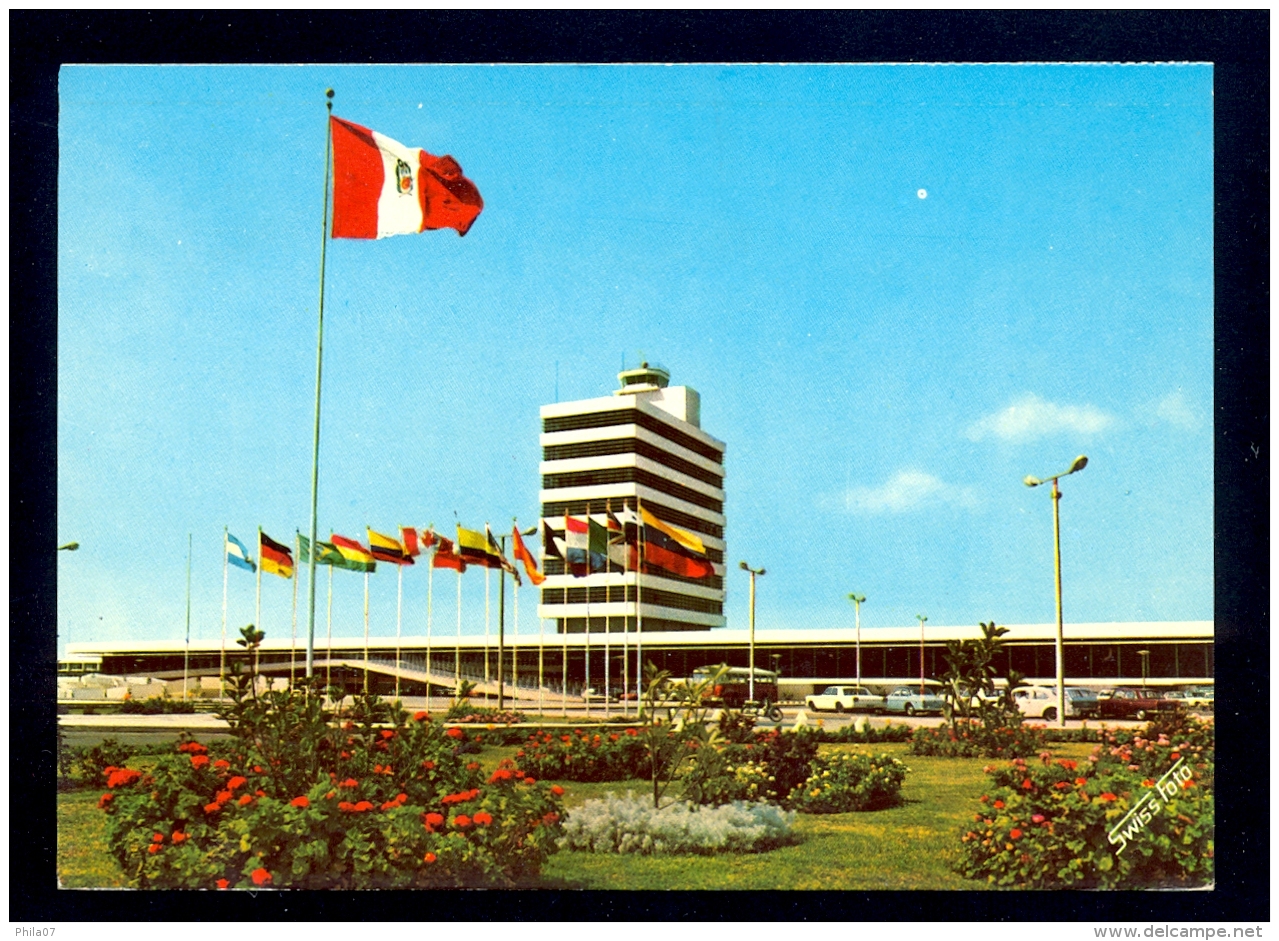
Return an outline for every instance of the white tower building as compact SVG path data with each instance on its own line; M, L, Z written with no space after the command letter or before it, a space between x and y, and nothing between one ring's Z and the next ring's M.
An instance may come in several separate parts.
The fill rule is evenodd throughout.
M608 511L635 510L638 504L661 520L699 535L716 570L712 577L695 579L672 574L641 574L611 564L612 570L575 578L558 559L546 559L546 579L541 590L539 617L554 620L558 632L611 632L699 630L723 626L724 494L724 444L700 428L700 396L691 387L669 387L669 371L644 363L617 375L622 386L610 396L542 406L541 515L559 537L563 537L566 513L580 519L588 515L603 523Z

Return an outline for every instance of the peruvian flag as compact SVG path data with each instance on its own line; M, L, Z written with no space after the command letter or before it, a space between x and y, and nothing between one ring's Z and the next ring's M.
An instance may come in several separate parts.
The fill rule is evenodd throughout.
M463 175L460 165L450 156L437 157L419 149L412 149L367 128L330 116L334 165L333 238L372 239L450 227L465 235L484 206L477 187Z

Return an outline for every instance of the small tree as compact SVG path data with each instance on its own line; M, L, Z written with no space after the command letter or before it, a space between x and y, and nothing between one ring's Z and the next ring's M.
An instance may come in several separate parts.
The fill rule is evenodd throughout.
M726 664L715 667L702 679L695 683L674 683L670 671L658 670L651 661L645 664L643 726L655 809L660 809L662 798L671 784L685 768L713 752L720 739L719 729L706 723L711 708L705 704L728 671Z
M1005 674L1006 687L1000 694L994 685L997 677L996 659L1006 646L1002 638L1008 631L1007 627L997 626L994 621L980 624L983 636L978 640L948 641L946 656L948 668L942 679L946 687L944 711L946 721L954 727L959 721L976 718L987 728L1004 727L1012 720L1020 721L1020 714L1012 700L1012 691L1025 677L1010 668Z

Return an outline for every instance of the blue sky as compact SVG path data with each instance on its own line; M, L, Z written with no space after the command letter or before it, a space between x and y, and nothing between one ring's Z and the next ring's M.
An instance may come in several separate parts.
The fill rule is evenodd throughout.
M64 67L60 78L58 537L82 548L59 556L59 642L183 636L187 534L193 534L192 637L214 639L222 630L222 527L250 543L258 526L282 542L308 527L324 131L323 89L337 89L334 112L412 146L455 156L487 203L467 237L446 231L328 247L320 532L423 526L532 524L537 515L538 405L563 400L609 394L622 363L655 360L702 394L702 427L727 443L728 624L745 627L747 584L737 559L768 567L757 601L760 628L850 626L849 591L864 593L863 626L950 624L1050 622L1053 617L1051 499L1020 480L1062 471L1082 452L1090 466L1063 483L1062 540L1067 622L1212 618L1212 69L1208 66ZM361 633L362 579L335 573L335 635ZM270 637L291 631L291 584L264 577L262 625ZM371 632L395 633L396 578L381 570L371 578ZM404 633L425 631L426 570L404 573ZM253 577L233 569L229 581L229 630L253 620ZM453 573L436 573L435 631L455 631ZM464 631L483 632L483 574L465 576ZM521 592L521 631L536 631L534 592Z

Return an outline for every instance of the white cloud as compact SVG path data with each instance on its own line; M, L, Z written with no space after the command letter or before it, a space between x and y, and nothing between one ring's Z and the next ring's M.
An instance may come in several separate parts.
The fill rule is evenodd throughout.
M1177 427L1190 430L1197 427L1199 423L1198 417L1188 404L1182 392L1176 391L1164 397L1156 406L1155 413L1158 418Z
M1004 409L982 418L967 428L967 436L975 441L990 437L1011 441L1026 441L1064 431L1086 434L1095 434L1112 426L1116 422L1114 418L1092 405L1058 405L1041 399L1032 393L1025 396Z
M907 469L899 471L880 487L851 487L844 493L844 508L855 513L877 514L906 512L927 506L948 503L966 506L976 505L976 498L970 489L955 487L947 484L935 476L918 470Z

